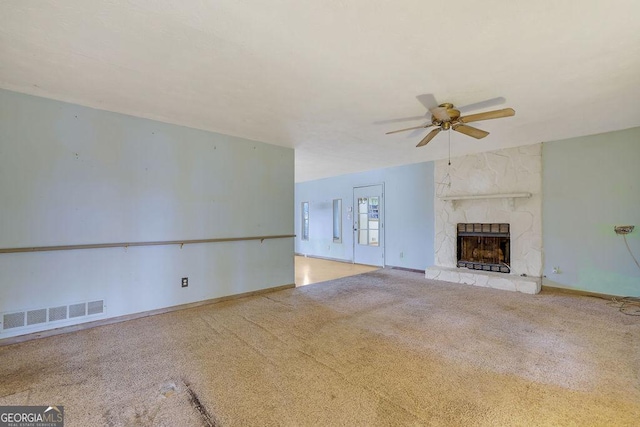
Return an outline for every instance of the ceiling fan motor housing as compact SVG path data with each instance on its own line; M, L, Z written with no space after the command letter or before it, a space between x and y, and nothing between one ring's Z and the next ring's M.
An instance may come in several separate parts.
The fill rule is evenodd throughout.
M452 121L456 121L460 116L460 111L456 109L450 108L452 109L447 109L447 113L448 113L451 120Z
M455 122L459 119L460 115L460 111L454 108L453 104L449 103L439 104L439 108L445 109L448 118L443 119L437 117L433 114L432 121L433 126L441 126L443 130L450 130L451 124Z

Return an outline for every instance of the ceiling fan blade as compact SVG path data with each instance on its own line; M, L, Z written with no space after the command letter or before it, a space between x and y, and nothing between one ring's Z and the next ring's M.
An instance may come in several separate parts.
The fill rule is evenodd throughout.
M447 111L447 108L443 107L436 107L429 110L434 117L438 120L443 121L449 121L450 117Z
M424 134L424 128L419 129L407 133L405 138L413 140Z
M458 108L461 113L471 112L472 111L486 109L500 105L505 103L506 99L503 97L498 97L482 101L471 104L468 104Z
M481 113L460 117L459 120L462 123L467 123L484 120L500 118L514 116L516 112L511 108L507 108L505 109L497 110Z
M381 120L373 122L373 124L377 125L381 125L409 121L421 120L425 120L429 119L428 115L426 114L422 114L424 115L418 116L406 117L393 119Z
M461 124L457 124L452 127L454 131L456 131L475 138L480 139L486 137L490 133L479 129L465 125Z
M433 94L424 94L416 96L417 100L428 110L438 107L438 103L435 98Z
M437 128L428 133L416 146L417 147L421 147L429 143L441 130L440 128Z
M424 125L413 127L403 129L387 132L386 133L387 135L401 132L410 130L427 128L431 126L433 126L433 124L427 124L425 125Z

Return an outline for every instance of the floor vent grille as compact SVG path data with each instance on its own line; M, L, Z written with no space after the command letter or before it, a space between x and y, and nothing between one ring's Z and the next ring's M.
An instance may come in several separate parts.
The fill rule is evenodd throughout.
M53 307L5 313L1 315L2 322L0 326L0 331L13 330L54 322L62 321L71 319L75 320L91 316L97 316L105 313L105 307L104 300L93 301Z

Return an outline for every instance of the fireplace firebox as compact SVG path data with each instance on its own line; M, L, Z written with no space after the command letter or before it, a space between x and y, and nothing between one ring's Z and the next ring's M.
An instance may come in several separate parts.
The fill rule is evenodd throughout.
M509 224L497 223L457 223L457 266L459 267L486 271L508 273L510 272L510 228Z

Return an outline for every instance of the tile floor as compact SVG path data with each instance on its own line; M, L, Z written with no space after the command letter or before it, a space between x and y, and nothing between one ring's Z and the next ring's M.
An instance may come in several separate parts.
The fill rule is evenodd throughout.
M296 286L301 286L335 279L364 273L377 270L380 268L364 265L333 261L315 258L300 256L295 256L295 282Z

